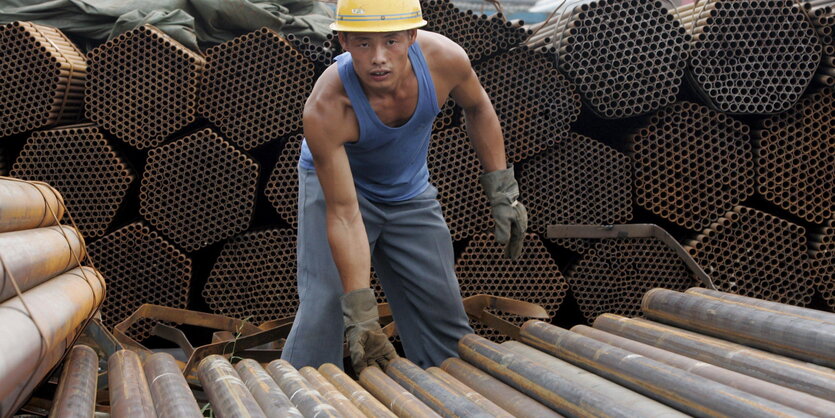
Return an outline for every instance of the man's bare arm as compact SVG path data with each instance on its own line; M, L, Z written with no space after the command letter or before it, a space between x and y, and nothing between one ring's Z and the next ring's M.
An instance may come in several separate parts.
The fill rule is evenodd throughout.
M326 204L326 220L329 243L345 292L370 287L370 260L369 245L344 144L348 138L343 138L347 123L352 123L344 117L346 112L322 94L314 90L306 104L303 118L304 134L313 157L319 181L323 190Z

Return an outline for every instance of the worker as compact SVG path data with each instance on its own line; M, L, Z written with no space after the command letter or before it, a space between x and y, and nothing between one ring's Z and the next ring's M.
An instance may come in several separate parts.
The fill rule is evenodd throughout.
M398 355L379 324L376 298L370 286L371 261L393 312L406 357L425 368L456 356L457 339L471 332L454 269L452 240L437 200L437 189L429 183L427 157L433 121L449 96L466 112L468 134L486 173L479 179L490 201L497 241L506 245L505 253L512 258L519 255L527 225L526 209L517 201L518 187L512 167L507 166L503 136L496 114L463 49L442 35L418 29L426 24L418 0L338 0L333 28L345 52L318 79L305 105L303 115L304 138L299 164L298 284L300 305L281 357L298 367L333 363L342 367L343 337L347 339L353 367L357 374L369 365L384 366Z

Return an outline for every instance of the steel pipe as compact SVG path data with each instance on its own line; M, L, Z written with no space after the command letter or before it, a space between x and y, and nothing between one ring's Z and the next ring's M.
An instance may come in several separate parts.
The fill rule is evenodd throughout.
M806 308L754 298L739 295L731 293L716 291L708 289L694 287L685 291L686 294L693 294L708 297L715 298L719 300L742 304L764 309L783 313L828 323L835 324L835 314L819 310Z
M335 365L327 363L319 367L319 372L335 387L344 395L350 399L363 413L370 417L391 418L397 417L378 400L354 380Z
M70 351L64 364L58 387L49 416L53 418L88 418L94 416L96 400L96 393L99 363L98 355L93 349L85 345L76 345Z
M464 384L442 369L437 367L429 367L426 372L439 380L461 395L470 400L490 415L495 417L512 418L513 416L485 397L473 389Z
M693 293L689 294L656 288L646 293L642 302L642 309L648 318L690 329L695 331L830 367L835 367L835 323L828 323L764 309L749 305L727 303L717 299Z
M231 364L225 357L218 355L210 355L199 362L198 369L198 377L203 388L210 401L214 414L221 418L247 417L258 418L266 418L266 416L249 390Z
M376 367L368 367L361 372L359 378L359 383L395 414L399 417L405 418L441 417L416 397L385 374L383 371Z
M307 417L341 417L343 416L334 406L330 405L322 395L317 391L311 385L288 361L278 359L269 363L267 370L282 390L296 406L303 415Z
M307 366L299 369L299 372L315 390L319 392L327 402L331 405L345 417L356 418L364 418L365 414L361 411L343 394L313 367Z
M203 416L195 398L174 357L170 354L161 352L150 355L145 359L144 370L158 418L199 418Z
M64 214L64 201L60 193L52 187L44 183L38 182L28 182L12 179L0 178L0 233L14 231L45 227L54 225L60 222Z
M115 418L157 418L153 401L146 378L143 372L140 358L135 352L128 350L120 350L111 355L108 361L108 383L110 398L111 416Z
M766 399L761 398L713 381L635 354L540 321L532 320L525 323L520 334L522 342L531 345L620 384L695 416L712 416L725 414L732 416L765 416L808 415Z
M257 361L250 359L242 359L235 365L235 369L238 373L248 389L255 399L263 412L269 418L295 417L300 418L304 416L301 413L293 404L287 396L279 387L275 381Z

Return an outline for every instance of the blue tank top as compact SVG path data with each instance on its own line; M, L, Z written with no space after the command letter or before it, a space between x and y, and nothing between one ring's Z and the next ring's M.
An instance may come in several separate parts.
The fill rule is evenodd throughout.
M427 154L434 120L439 111L433 80L420 48L416 41L409 49L409 57L418 82L418 102L415 110L409 121L397 128L388 127L378 117L369 103L354 69L351 55L347 52L336 57L340 79L351 102L359 124L359 140L354 143L346 143L345 147L357 191L369 200L383 202L407 200L425 191L429 184L429 174L427 166ZM299 166L306 169L314 169L312 156L305 139L302 144Z

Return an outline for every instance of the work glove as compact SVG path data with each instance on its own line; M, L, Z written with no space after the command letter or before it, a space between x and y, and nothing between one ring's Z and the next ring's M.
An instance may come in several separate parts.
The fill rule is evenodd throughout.
M372 288L365 288L352 291L343 295L341 299L345 329L345 334L349 349L354 370L358 375L368 366L377 366L384 370L390 361L398 357L394 348L380 326L376 300Z
M528 222L527 212L524 206L518 202L519 191L518 184L514 177L514 171L512 165L508 168L483 174L479 179L489 200L495 224L495 238L501 244L506 244L504 253L508 258L515 259L520 255Z

